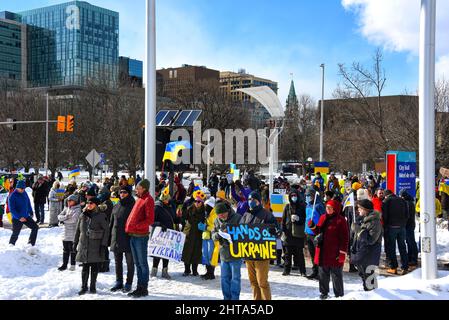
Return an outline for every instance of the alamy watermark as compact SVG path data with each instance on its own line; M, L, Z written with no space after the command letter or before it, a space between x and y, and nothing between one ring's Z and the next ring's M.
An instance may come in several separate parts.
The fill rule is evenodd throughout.
M180 129L174 130L171 134L170 141L177 141L181 140L188 141L193 141L192 146L194 150L183 150L182 154L175 164L192 164L197 165L210 163L218 165L234 163L238 165L240 164L261 165L268 165L272 158L275 164L278 160L278 143L279 129L248 129L244 131L241 129L228 129L224 130L224 135L219 130L215 129L202 130L201 122L195 122L193 128L193 139L191 139L191 133L185 129ZM193 152L193 164L192 161L191 152Z
M74 5L70 5L66 7L66 13L68 16L66 19L66 28L70 30L79 30L80 28L80 10L78 6Z

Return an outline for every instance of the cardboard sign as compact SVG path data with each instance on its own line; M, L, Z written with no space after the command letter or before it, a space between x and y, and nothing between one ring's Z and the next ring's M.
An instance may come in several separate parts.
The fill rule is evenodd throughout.
M176 262L180 262L182 258L182 254L185 241L185 234L177 231L168 229L166 232L162 232L161 227L156 227L153 232L151 238L149 242L149 255L153 257L157 257L170 260Z
M247 260L272 260L276 259L276 237L269 232L270 226L268 225L255 225L241 224L239 225L231 225L227 227L227 231L231 238L230 245L230 252L233 258L241 258Z
M287 190L285 189L275 189L272 191L276 194L285 195L287 192Z
M0 205L4 205L6 204L7 196L8 198L8 193L1 193L0 196Z

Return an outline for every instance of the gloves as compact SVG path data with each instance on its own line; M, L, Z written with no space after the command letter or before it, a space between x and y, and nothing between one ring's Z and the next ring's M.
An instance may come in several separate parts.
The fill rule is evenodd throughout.
M346 259L346 253L340 251L340 252L339 256L336 259L338 260L339 264L344 264Z
M292 222L298 222L299 220L299 216L297 215L292 215L291 218Z
M204 232L206 229L206 224L202 223L198 223L198 228L199 230Z

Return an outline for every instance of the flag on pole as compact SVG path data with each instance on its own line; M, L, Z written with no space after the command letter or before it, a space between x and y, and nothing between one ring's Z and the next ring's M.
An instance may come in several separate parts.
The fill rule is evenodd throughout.
M173 142L167 143L165 153L162 161L169 160L173 162L176 162L178 157L178 153L182 150L188 149L192 149L192 147L189 141L175 141L177 142Z
M355 207L355 203L354 194L352 191L347 198L344 204L344 206L343 210L350 206L351 206Z
M77 168L73 170L69 173L69 177L70 179L80 175L80 170L81 169Z
M234 174L234 173L237 168L236 164L232 163L230 165L230 173L233 174Z
M442 192L447 193L445 194L449 195L449 179L446 179L441 182L439 187L439 191Z

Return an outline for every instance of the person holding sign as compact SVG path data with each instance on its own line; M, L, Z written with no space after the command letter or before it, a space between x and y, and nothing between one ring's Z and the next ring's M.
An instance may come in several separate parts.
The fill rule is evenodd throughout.
M241 218L241 216L230 210L225 202L220 202L215 205L215 210L217 217L214 222L214 228L212 232L212 240L220 242L220 250L221 284L224 300L240 300L241 282L241 271L242 259L232 257L230 250L230 237L226 240L223 233L227 233L227 225L239 225Z
M170 197L169 187L166 187L160 196L158 201L156 201L155 208L155 221L153 225L153 229L157 227L161 227L162 231L166 233L167 229L174 230L176 224L178 219L171 203L172 198ZM169 259L162 259L163 264L162 273L161 277L168 280L172 279L168 273L168 269ZM158 268L161 258L153 257L153 266L151 272L151 277L156 277Z
M271 292L268 280L268 276L270 264L270 259L254 261L247 260L246 264L248 271L249 279L252 287L254 300L271 300ZM266 224L271 225L270 232L273 236L277 234L277 221L271 212L263 208L261 196L258 192L253 192L249 195L248 202L249 210L244 215L240 223L243 224Z
M199 275L197 269L202 260L202 233L204 228L205 216L205 208L204 206L205 196L202 191L194 192L195 198L195 202L187 209L186 216L186 224L184 228L184 234L186 235L186 239L183 250L182 259L185 265L185 271L183 275L185 277L190 275L197 276Z
M294 265L299 267L301 276L306 276L306 269L304 255L303 251L304 247L306 210L304 203L300 201L297 191L292 191L289 196L289 202L284 209L282 220L282 228L283 234L282 238L285 249L285 263L283 276L289 276L292 268L292 259L294 256Z
M315 234L316 249L314 263L319 266L319 276L320 300L328 299L330 277L332 278L334 293L336 298L344 296L343 271L343 267L346 259L349 243L349 232L347 223L344 217L340 214L341 206L339 202L332 200L327 202L326 207L326 214L322 215L317 225L313 220L309 221L308 226Z

